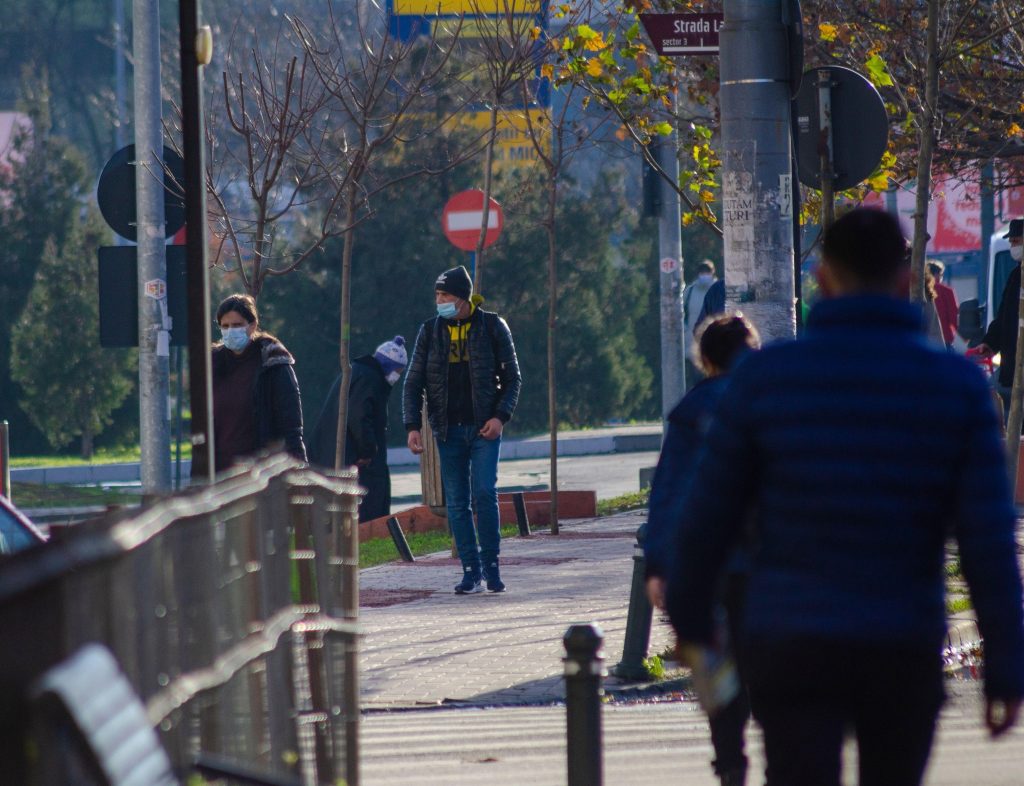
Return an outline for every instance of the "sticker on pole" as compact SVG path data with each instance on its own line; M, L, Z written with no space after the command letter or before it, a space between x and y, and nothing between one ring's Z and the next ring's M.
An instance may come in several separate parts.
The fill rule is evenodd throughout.
M662 258L659 264L661 272L666 274L670 274L674 272L678 269L678 261L675 259L670 257Z
M145 296L157 300L163 300L166 296L167 290L165 281L161 279L153 279L145 283Z
M464 251L475 251L485 217L483 206L483 192L477 189L470 189L459 193L450 198L444 208L442 216L442 226L445 236L454 246ZM483 246L488 247L497 241L503 227L503 212L498 202L490 198L488 211L486 215L487 229Z

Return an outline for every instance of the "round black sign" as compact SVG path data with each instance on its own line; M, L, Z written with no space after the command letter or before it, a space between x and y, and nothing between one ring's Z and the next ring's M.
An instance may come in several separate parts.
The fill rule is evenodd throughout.
M853 187L869 176L878 165L887 146L889 125L883 100L872 84L865 77L850 69L833 65L805 71L796 100L796 132L799 181L810 188L821 189L821 170L819 146L822 142L819 117L819 72L828 72L830 79L834 190L839 191Z
M115 153L104 166L97 187L97 199L101 213L106 221L117 234L131 241L137 241L136 222L136 171L134 145L128 145ZM165 146L163 150L165 194L165 236L172 237L185 223L185 210L183 190L184 176L184 163L182 157L175 151Z

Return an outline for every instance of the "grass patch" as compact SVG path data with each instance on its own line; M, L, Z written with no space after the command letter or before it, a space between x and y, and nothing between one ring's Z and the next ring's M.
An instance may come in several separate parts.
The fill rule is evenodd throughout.
M20 508L43 508L80 507L100 505L127 505L138 504L141 500L140 493L120 490L58 484L47 485L19 482L12 482L12 501Z
M10 462L11 468L83 466L98 464L129 463L138 463L140 459L140 449L138 445L119 448L106 448L98 449L90 461L74 455L48 455L12 456ZM183 436L181 451L182 460L191 459L192 444ZM176 459L175 445L172 436L172 441L170 454L172 462Z
M945 574L947 578L956 579L962 579L962 569L960 557L958 556L946 563L944 567Z
M597 516L606 516L628 511L646 508L648 504L650 492L650 488L632 492L597 502Z
M665 679L665 669L664 664L660 656L653 655L644 659L642 663L648 674L651 680L658 681Z
M954 615L972 609L971 600L967 595L952 597L947 597L946 604L947 614Z
M391 538L374 538L360 544L359 562L361 568L365 568L396 561L400 558ZM451 547L451 538L446 531L421 533L406 533L406 539L414 556L419 556L442 551L449 551ZM516 525L506 524L501 527L502 538L514 536L519 532Z

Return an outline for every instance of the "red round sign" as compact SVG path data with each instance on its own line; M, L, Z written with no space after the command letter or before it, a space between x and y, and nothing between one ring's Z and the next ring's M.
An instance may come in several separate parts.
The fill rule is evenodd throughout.
M484 219L483 202L484 193L477 189L470 189L459 193L450 198L443 210L442 225L444 233L448 240L459 249L466 251L475 251ZM484 240L484 248L492 245L498 238L503 226L503 212L499 204L491 197L489 204L488 228Z

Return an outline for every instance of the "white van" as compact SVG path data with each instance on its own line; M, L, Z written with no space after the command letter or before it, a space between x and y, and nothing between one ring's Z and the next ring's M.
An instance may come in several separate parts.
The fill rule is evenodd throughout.
M1002 299L1003 292L1010 273L1017 264L1012 259L1009 249L1009 241L1002 236L1008 233L1008 224L996 232L990 237L987 274L987 294L984 325L986 329L995 317Z

